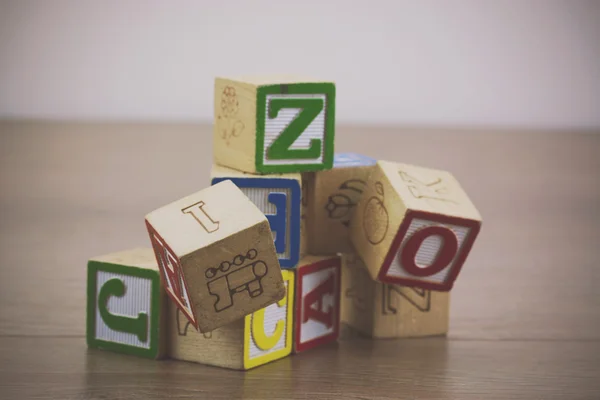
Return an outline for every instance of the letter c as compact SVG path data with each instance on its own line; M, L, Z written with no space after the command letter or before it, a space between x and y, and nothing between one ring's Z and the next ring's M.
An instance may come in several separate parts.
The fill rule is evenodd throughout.
M284 332L285 324L285 320L278 320L276 324L275 329L272 335L267 336L264 330L264 321L265 307L255 312L252 316L252 334L255 343L258 348L264 351L268 350L274 347L279 341ZM284 307L287 302L287 296L277 302L278 307Z

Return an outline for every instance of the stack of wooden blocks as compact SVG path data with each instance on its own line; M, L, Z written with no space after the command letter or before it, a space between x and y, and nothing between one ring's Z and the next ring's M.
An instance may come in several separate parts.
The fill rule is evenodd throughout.
M145 220L152 247L124 251L90 259L88 266L87 340L89 346L158 359L164 357L236 369L248 369L337 340L342 322L373 338L415 337L446 334L449 321L449 292L478 234L482 218L451 173L410 165L376 160L357 154L334 154L335 106L335 83L285 77L270 78L215 79L212 186L149 213Z

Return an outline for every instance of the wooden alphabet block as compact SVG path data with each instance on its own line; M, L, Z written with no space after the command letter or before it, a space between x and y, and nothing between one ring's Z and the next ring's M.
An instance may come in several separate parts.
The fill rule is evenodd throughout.
M354 251L350 241L349 226L356 205L360 198L370 173L376 164L376 160L359 154L349 153L335 154L333 169L304 174L306 193L303 193L307 200L306 225L308 241L307 252L314 255L328 255Z
M169 305L169 319L168 323L169 335L169 356L175 359L234 369L247 370L287 356L292 352L293 311L294 305L294 275L292 271L284 270L282 273L286 290L286 296L275 304L270 305L234 322L204 334L195 331L181 310L174 305Z
M87 343L89 347L98 348L156 359L164 356L166 352L166 295L160 281L159 271L152 248L137 248L93 258L88 261L87 284Z
M450 290L480 230L481 218L475 207L454 177L448 172L389 162L379 161L371 174L353 217L351 225L351 239L357 253L366 265L371 277L381 282L441 291Z
M282 299L286 294L269 224L264 214L230 181L224 181L151 212L146 217L146 223L167 293L191 322L194 327L202 332L207 332L232 322Z
M217 164L247 172L264 174L312 171L331 168L333 160L335 120L335 85L331 82L322 82L296 77L252 77L235 79L217 78L215 82L213 154Z
M211 185L230 179L266 216L274 236L274 243L281 268L292 268L296 266L299 260L301 244L301 226L300 222L301 204L301 174L253 175L217 165L214 165L211 172Z
M351 254L343 254L342 259L342 321L363 334L375 338L395 338L443 335L448 332L449 320L449 299L450 293L397 285L385 284L371 280L362 260L358 256Z
M329 342L336 341L339 335L340 310L341 265L339 256L318 257L314 256L305 256L295 270L296 276L296 294L294 324L294 352L298 353Z

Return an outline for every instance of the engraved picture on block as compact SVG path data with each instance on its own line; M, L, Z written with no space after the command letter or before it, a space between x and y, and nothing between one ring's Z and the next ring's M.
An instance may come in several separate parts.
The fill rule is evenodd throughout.
M331 168L333 160L335 120L335 84L331 82L317 81L305 78L284 76L264 77L217 78L215 82L215 112L214 149L215 161L221 165L247 172L260 174L273 173L312 171Z

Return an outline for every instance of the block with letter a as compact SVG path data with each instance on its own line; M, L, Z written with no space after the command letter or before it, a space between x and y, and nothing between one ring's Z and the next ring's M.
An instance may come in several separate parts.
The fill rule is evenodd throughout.
M357 253L363 260L372 279L385 283L442 291L450 290L466 259L480 230L481 216L455 178L449 172L424 168L411 165L379 161L371 175L353 217L351 228L351 239Z
M146 224L167 294L195 329L208 332L232 322L282 299L285 295L285 289L269 223L264 214L231 181L224 181L153 211L146 216Z
M301 173L262 175L254 175L238 171L225 167L214 165L211 171L211 185L227 180L231 180L265 215L273 232L275 248L282 268L292 268L297 265L300 255L302 233L300 220L302 195L301 190Z
M213 152L216 163L245 172L263 174L313 171L331 168L333 161L335 121L335 83L294 76L255 76L235 78L217 78L215 82Z
M305 256L300 262L295 271L296 277L295 328L294 352L298 353L310 349L319 345L337 340L339 335L341 268L339 256Z

